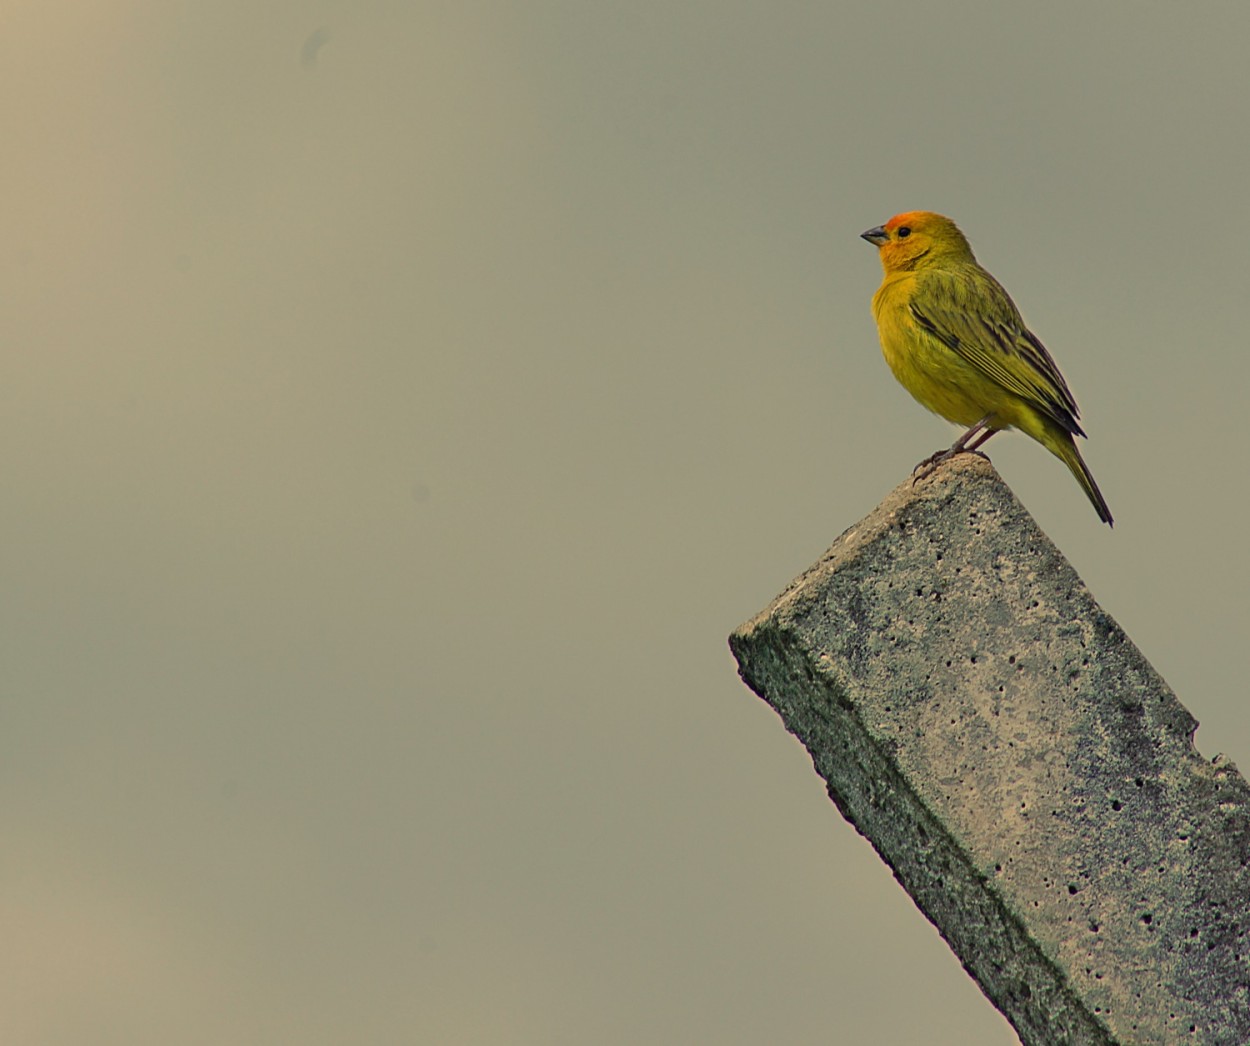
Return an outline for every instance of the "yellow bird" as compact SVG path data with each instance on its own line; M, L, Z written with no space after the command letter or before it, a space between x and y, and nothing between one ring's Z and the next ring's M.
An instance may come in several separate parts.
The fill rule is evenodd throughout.
M1110 525L1114 519L1076 445L1075 436L1084 436L1075 400L1050 354L1025 324L1017 307L1002 286L976 260L967 239L951 219L931 212L916 211L897 215L883 225L864 232L861 237L878 247L885 277L872 302L884 356L898 381L926 408L968 429L949 450L940 452L918 466L922 476L947 457L974 451L998 431L1015 427L1041 444L1068 465L1101 519Z

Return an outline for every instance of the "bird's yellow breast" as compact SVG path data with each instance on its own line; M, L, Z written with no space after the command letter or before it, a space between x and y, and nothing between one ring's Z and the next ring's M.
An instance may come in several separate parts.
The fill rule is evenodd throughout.
M888 275L874 296L872 305L884 357L897 380L927 409L959 425L971 426L992 413L996 416L991 428L1002 428L1015 424L1018 411L1018 400L962 358L946 344L918 324L910 308L916 282L915 272L900 272Z

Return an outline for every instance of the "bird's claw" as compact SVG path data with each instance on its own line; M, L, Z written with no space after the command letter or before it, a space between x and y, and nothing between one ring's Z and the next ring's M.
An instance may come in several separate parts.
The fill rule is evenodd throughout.
M979 450L963 447L953 447L947 449L939 450L916 465L912 473L911 485L914 487L916 483L932 474L943 463L960 454L972 454L989 461L988 455Z

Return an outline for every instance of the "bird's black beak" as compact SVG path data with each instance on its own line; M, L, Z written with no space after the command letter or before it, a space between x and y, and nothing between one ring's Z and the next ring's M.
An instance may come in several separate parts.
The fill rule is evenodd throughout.
M880 246L889 241L889 237L882 225L868 230L861 234L861 238L875 245Z

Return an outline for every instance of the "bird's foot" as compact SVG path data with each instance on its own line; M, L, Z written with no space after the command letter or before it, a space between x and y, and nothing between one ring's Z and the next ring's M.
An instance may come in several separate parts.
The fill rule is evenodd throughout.
M939 450L916 465L912 474L912 486L931 475L941 464L960 454L972 454L989 461L988 456L980 450L964 447L956 446L947 449Z

